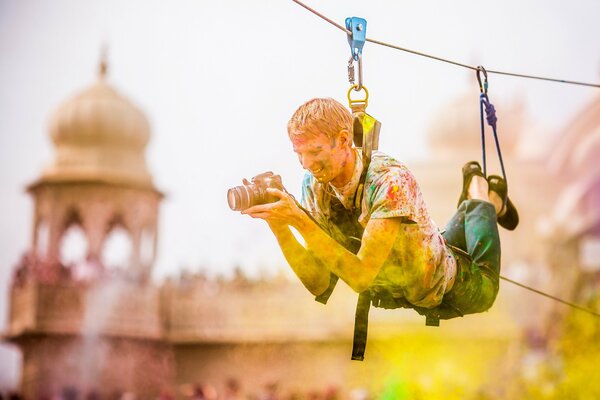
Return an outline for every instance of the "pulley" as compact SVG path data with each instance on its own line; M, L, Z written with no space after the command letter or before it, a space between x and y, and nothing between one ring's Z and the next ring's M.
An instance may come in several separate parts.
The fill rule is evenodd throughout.
M368 165L373 151L378 149L379 135L381 123L366 112L369 94L367 88L363 85L362 72L362 51L366 38L366 32L367 22L364 18L350 17L345 19L346 27L350 32L348 35L348 42L350 46L351 54L348 63L348 78L351 86L347 94L349 105L352 111L353 117L353 141L355 146L361 149L363 161L363 165ZM354 60L358 62L358 84L355 84ZM364 91L364 97L355 99L351 97L354 91L359 92Z
M347 36L351 51L351 55L348 61L348 78L351 85L355 85L355 78L354 61L356 61L358 65L358 80L357 91L362 90L362 51L366 38L366 29L367 23L365 19L354 17L348 17L345 21L347 30L348 30L352 33Z

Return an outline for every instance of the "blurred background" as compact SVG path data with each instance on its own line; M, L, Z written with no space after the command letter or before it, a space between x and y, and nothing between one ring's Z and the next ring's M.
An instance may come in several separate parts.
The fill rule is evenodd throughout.
M0 391L30 398L303 398L594 398L600 396L600 377L594 363L600 354L598 319L503 282L497 303L489 313L448 321L433 329L411 310L372 310L370 340L365 362L349 362L355 297L343 284L324 308L295 281L266 225L228 210L226 190L267 169L282 175L286 188L298 197L303 172L286 136L287 119L302 102L314 97L331 97L346 103L349 48L344 34L291 1L67 1L0 1L0 192L2 199L0 242ZM598 311L600 256L600 89L489 74L489 95L497 110L499 132L512 197L522 216L516 232L502 232L503 275ZM361 16L369 21L366 36L460 62L497 70L600 83L600 5L594 1L507 1L497 4L378 1L307 2L341 25L347 16ZM460 168L465 161L481 158L477 82L474 71L367 43L363 53L364 83L370 94L368 111L383 123L379 149L405 162L418 178L433 217L441 228L450 217L461 188ZM490 173L500 172L489 141Z

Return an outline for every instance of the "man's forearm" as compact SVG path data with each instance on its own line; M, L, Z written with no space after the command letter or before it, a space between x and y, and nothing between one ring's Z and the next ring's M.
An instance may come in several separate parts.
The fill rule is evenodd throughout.
M268 188L267 192L277 197L280 201L252 206L241 213L266 220L274 233L286 258L293 270L307 288L313 293L318 295L323 293L329 285L330 273L334 273L357 292L362 292L370 286L387 259L400 231L401 223L399 218L371 219L365 228L361 242L361 247L356 255L346 249L321 229L319 225L306 213L298 205L289 194L274 188ZM290 227L294 227L304 238L306 246L301 245L291 232Z
M307 217L297 221L296 227L305 240L308 251L324 264L327 269L338 276L357 292L361 292L369 286L378 271L371 271L366 267L362 263L358 256L349 251L323 231L314 221Z
M279 225L269 224L269 225L277 240L287 262L306 288L314 295L320 295L327 289L330 279L330 273L328 269L323 266L321 262L317 259L303 246L296 239L287 225L283 226Z

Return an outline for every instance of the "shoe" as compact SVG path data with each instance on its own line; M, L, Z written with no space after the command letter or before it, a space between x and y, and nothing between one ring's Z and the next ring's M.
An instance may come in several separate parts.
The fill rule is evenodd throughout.
M490 175L487 179L490 192L491 190L498 194L501 199L503 199L503 205L501 213L504 212L502 216L498 216L497 221L499 225L508 230L514 230L517 226L519 222L519 217L516 208L509 198L508 199L506 182L502 177L495 175Z
M484 177L480 164L476 161L472 161L465 164L462 169L463 179L463 187L462 192L457 205L457 209L462 203L462 202L468 198L468 189L472 180L473 176L479 176Z

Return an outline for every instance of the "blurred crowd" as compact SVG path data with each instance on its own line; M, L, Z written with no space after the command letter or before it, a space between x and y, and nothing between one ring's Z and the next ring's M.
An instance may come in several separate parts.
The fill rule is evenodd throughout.
M185 384L180 386L175 390L163 389L160 394L149 399L139 395L132 391L117 392L101 395L99 391L95 389L82 390L76 387L65 387L58 393L41 396L37 400L367 400L371 399L366 390L362 389L351 391L349 397L342 396L341 392L336 385L331 385L324 388L316 388L304 387L300 389L282 389L278 382L269 382L256 391L245 390L237 379L229 379L219 387L209 384ZM0 393L0 400L30 400L16 393Z
M148 283L145 277L138 276L135 270L128 268L106 268L100 260L91 258L78 262L49 262L32 252L25 252L14 268L13 279L13 286L22 287L28 282L33 281L49 284L87 284L100 281L118 280L141 284ZM179 274L165 277L162 285L166 288L182 290L200 290L204 292L214 292L225 286L235 289L278 287L290 284L289 277L280 271L275 274L269 274L265 271L252 278L246 275L241 268L236 267L231 275L226 276L218 274L209 276L203 267L193 268L183 267Z

